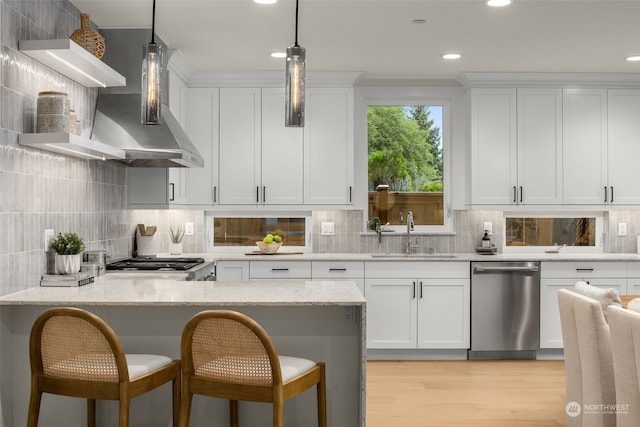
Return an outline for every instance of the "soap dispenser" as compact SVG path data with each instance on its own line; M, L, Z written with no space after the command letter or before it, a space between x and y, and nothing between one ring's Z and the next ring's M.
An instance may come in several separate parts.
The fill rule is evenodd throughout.
M483 248L487 248L487 249L491 247L491 241L487 231L485 229L484 233L484 237L483 235L481 242L481 247Z

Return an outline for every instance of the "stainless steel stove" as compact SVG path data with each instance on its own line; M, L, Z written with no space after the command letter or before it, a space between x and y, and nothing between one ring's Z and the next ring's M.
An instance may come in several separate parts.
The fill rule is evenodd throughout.
M208 263L202 258L166 258L144 257L135 257L111 262L107 264L106 269L112 272L122 271L133 272L137 271L142 272L179 272L188 273L187 280L196 280L200 281L209 280L215 280L215 276L214 271L215 267L214 263Z

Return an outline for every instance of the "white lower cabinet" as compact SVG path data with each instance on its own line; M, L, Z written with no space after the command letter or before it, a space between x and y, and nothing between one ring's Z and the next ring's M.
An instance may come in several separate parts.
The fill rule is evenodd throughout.
M540 315L540 348L563 348L562 334L557 294L559 289L572 289L577 281L582 280L594 286L615 289L621 295L627 293L627 262L542 262L541 266Z
M367 301L367 349L465 349L469 348L470 328L470 283L468 262L367 262L365 269L365 294Z
M249 280L249 261L223 260L219 261L216 261L216 281L244 281Z
M265 280L276 279L281 280L286 279L307 280L311 280L311 261L295 261L289 260L275 261L267 261L251 260L249 270L249 280Z
M364 278L364 261L312 261L312 280L319 280L344 281L351 281L355 282L362 294L365 295Z

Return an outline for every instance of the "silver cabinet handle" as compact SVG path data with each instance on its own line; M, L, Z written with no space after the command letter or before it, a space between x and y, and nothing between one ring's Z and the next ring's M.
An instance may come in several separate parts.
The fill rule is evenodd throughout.
M259 186L256 186L256 203L259 203Z
M263 186L262 202L265 203L266 203L266 186Z
M217 203L217 186L214 186L213 189L213 203Z
M576 271L579 272L592 272L595 270L592 268L576 268Z
M524 187L520 186L520 198L519 202L522 203L523 201L523 188Z
M614 201L614 187L612 186L610 187L611 193L611 197L610 199L612 204Z
M412 299L415 299L416 297L416 283L414 280L412 283Z
M419 281L419 285L420 291L419 298L422 299L423 297L423 282L421 281Z
M272 268L272 272L286 272L290 270L287 268Z
M169 200L170 201L174 201L175 197L175 187L174 183L171 183L169 184L171 193Z
M329 268L329 271L332 272L345 272L348 270L345 268Z
M513 203L516 203L517 201L517 191L516 186L513 186Z
M606 185L604 188L604 202L607 203L608 201L607 197L608 193Z

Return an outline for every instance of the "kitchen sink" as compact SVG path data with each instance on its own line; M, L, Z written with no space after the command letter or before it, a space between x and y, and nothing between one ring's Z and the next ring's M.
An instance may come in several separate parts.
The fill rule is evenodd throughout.
M394 258L427 259L448 259L457 258L457 256L452 254L433 254L417 253L411 254L399 253L394 254L371 254L371 258Z

